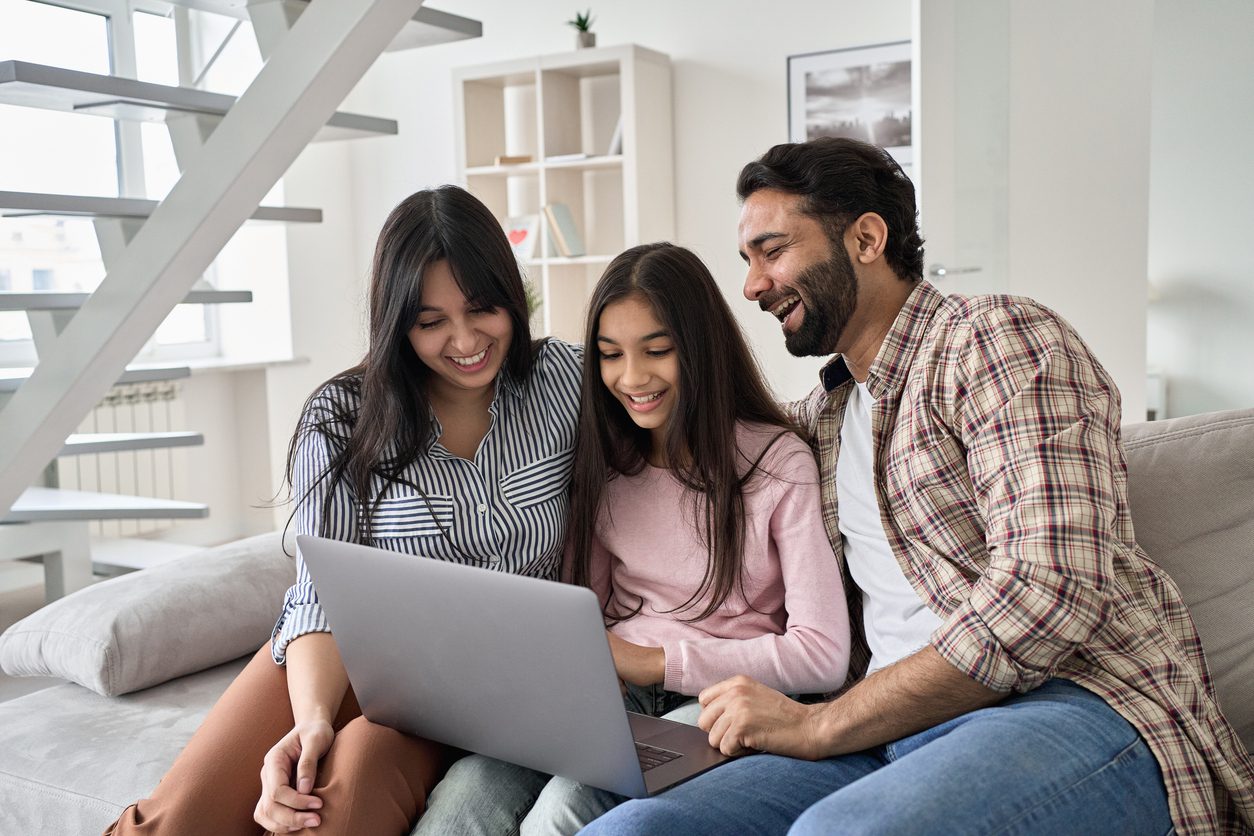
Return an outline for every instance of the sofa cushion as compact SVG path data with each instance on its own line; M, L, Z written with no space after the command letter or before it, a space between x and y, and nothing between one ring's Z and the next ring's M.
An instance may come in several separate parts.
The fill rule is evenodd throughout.
M268 638L281 608L284 591L295 579L294 561L283 553L280 533L272 533L201 551L154 568L104 581L62 598L12 625L0 638L0 667L13 676L51 676L66 679L106 696L124 694L214 666L256 651Z
M1123 435L1129 472L1129 500L1138 544L1175 579L1199 631L1221 707L1248 750L1254 750L1254 647L1254 411L1250 409L1124 426Z
M108 699L68 683L0 703L0 834L99 834L128 805L150 793L223 691L249 659L245 658L142 692Z

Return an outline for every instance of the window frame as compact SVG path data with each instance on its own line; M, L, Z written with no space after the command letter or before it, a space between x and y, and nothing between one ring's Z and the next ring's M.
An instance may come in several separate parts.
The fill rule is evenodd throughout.
M137 50L132 18L134 14L143 13L169 17L176 12L173 4L159 0L28 0L46 5L104 17L110 72L115 75L137 78ZM147 196L141 123L127 120L113 120L118 194L124 196ZM201 305L206 339L202 341L161 344L150 338L135 359L146 364L221 356L223 348L220 317L215 305ZM33 340L0 340L0 368L33 366L37 361L37 352ZM176 48L181 55L186 51L187 32L181 27L176 27ZM212 286L214 270L212 265L203 277Z

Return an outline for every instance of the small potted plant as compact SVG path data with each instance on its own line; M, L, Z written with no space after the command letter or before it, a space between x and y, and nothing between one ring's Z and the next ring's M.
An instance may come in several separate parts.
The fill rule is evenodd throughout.
M567 24L576 30L576 44L577 48L595 47L596 43L596 34L590 30L594 19L589 8L585 13L576 13L573 19L567 21Z

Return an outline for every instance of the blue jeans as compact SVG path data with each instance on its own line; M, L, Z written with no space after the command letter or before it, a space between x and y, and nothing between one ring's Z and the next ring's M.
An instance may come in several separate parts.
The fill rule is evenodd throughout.
M1156 836L1173 832L1163 780L1157 762L1136 731L1100 698L1067 680L1056 679L1031 692L967 714L917 734L863 752L812 762L771 755L755 755L731 762L655 798L630 801L614 809L580 832L588 834L671 833L688 835L745 833L808 836L815 834L1130 834Z

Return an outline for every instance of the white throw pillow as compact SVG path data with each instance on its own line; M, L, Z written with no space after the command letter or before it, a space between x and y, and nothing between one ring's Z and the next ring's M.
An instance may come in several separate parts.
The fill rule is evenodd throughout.
M0 667L11 676L51 676L69 680L107 697L139 690L255 652L268 638L282 606L283 594L295 579L295 561L283 553L280 534L275 532L208 549L153 568L100 582L47 605L0 634Z

